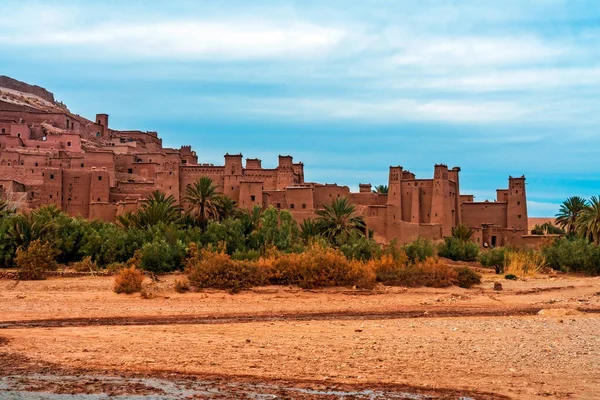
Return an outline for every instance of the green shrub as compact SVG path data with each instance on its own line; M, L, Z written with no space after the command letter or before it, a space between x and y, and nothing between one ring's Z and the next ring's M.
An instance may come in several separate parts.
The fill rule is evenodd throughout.
M371 239L355 234L353 234L340 248L341 251L347 259L352 260L366 261L380 257L382 252L381 247L378 243Z
M258 250L250 249L249 250L243 249L236 249L231 256L232 260L257 261L260 257L260 253Z
M38 280L45 279L45 275L47 271L52 271L57 269L57 264L55 259L57 252L50 243L46 242L43 243L39 240L33 240L27 248L19 247L16 252L16 256L15 261L18 268L18 280Z
M493 267L498 275L503 272L505 260L505 254L508 249L507 247L500 247L498 248L490 249L481 251L479 255L479 260L483 267Z
M140 267L144 270L156 273L164 273L173 271L181 268L184 255L184 248L182 244L171 244L163 240L155 240L144 245L141 250L141 260Z
M549 245L543 246L542 252L548 265L553 269L568 272L581 272L592 275L600 275L600 247L582 238L574 239L560 238L555 240Z
M507 274L506 276L505 274L505 279L510 280L516 280L519 278L516 275L512 274Z
M474 241L464 241L452 236L446 238L443 244L438 247L438 255L456 261L476 261L479 254L479 247Z
M481 284L481 275L471 269L467 267L456 267L457 277L457 285L462 288L470 288L474 285Z
M409 259L411 263L421 262L426 260L427 258L435 256L435 247L433 242L429 239L424 238L419 236L415 241L411 243L404 246L404 250Z

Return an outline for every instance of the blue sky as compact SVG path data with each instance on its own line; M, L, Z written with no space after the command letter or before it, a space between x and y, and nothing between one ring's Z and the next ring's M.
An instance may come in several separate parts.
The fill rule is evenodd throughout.
M594 0L460 1L323 0L117 1L54 1L0 0L0 73L46 87L77 113L90 118L99 113L109 113L113 129L157 130L167 146L193 145L202 162L222 163L226 152L262 158L264 166L275 167L278 154L290 154L305 163L306 180L348 185L355 191L359 182L386 183L389 165L401 165L426 179L432 176L434 162L461 166L461 192L475 194L478 200L493 199L496 188L506 187L508 175L527 177L530 216L553 216L562 200L571 195L591 196L600 193L600 2Z

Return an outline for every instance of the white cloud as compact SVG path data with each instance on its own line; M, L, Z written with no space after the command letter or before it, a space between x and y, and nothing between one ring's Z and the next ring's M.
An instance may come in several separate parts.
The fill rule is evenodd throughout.
M227 110L227 113L253 115L261 118L265 116L317 120L327 119L332 120L362 120L372 122L426 121L434 120L439 121L475 123L512 120L522 118L524 110L507 102L493 102L430 101L407 98L393 99L352 100L340 98L281 98L203 97L195 100L210 106L213 110Z
M397 55L392 58L394 64L398 66L410 66L430 68L449 67L460 65L473 66L507 65L539 62L563 55L567 51L559 47L551 46L534 37L523 36L507 37L496 37L474 36L448 38L441 36L419 40L411 40L407 46L399 51Z
M283 57L309 57L326 53L339 44L346 34L343 30L321 26L308 22L295 22L284 24L268 21L223 20L219 21L182 20L165 22L141 22L103 23L85 27L57 25L45 26L41 29L29 29L14 32L6 31L0 35L0 44L15 46L52 47L76 47L83 54L105 57L109 56L130 58L135 57L168 60L202 60L269 59Z

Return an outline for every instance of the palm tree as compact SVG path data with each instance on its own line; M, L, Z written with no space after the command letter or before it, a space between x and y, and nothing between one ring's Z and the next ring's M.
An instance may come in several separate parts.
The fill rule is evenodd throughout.
M188 212L196 216L199 222L200 227L203 231L206 228L208 219L217 219L216 199L220 196L217 192L218 186L214 185L212 179L205 177L200 177L194 184L190 185L186 188L186 193L183 199L189 206Z
M125 227L147 228L162 223L167 224L178 223L181 219L181 208L176 204L176 200L172 195L166 196L165 193L156 190L143 200L139 209L134 213L130 212L117 217L119 222Z
M600 197L592 196L586 208L583 209L579 214L576 221L577 230L581 235L589 238L596 244L600 244Z
M222 195L216 197L214 202L218 218L221 221L225 220L225 219L234 217L238 214L237 203L233 200L226 196Z
M2 218L8 216L11 212L11 211L8 206L9 206L7 201L0 199L0 218Z
M45 239L52 234L55 233L56 227L55 221L44 221L36 216L34 212L23 214L15 214L9 222L7 235L11 240L15 247L26 247L33 241L40 239Z
M559 211L556 215L555 223L559 226L569 235L573 235L577 229L576 221L581 212L588 206L588 201L582 197L576 196L572 196L561 204Z
M242 223L242 228L245 235L247 236L254 232L259 228L262 218L263 211L261 207L255 204L252 209L245 209L240 212L239 216Z
M383 194L388 194L388 185L377 185L373 191L374 193Z
M452 236L457 239L458 239L463 242L467 242L470 241L474 233L473 229L464 224L459 224L451 229Z
M300 224L300 236L303 240L303 241L307 243L314 237L318 234L317 231L317 226L313 220L309 218L303 220Z
M323 236L331 241L344 237L348 237L355 231L363 235L365 231L365 225L363 217L355 214L355 207L346 197L335 199L330 206L324 206L324 209L316 211L318 217L316 221L317 227L317 231Z

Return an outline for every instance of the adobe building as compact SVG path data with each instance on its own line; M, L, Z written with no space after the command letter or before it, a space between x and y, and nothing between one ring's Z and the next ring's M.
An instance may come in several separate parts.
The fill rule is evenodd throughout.
M529 235L525 185L525 177L509 178L508 189L498 189L495 202L475 202L473 196L460 194L459 176L460 168L435 165L432 179L417 179L413 173L398 166L389 167L388 194L372 192L370 184L359 184L359 193L352 193L347 186L304 182L304 163L294 161L290 155L280 155L277 168L263 168L260 159L243 159L242 154L225 154L223 165L199 163L196 153L187 145L178 149L164 148L157 132L123 131L110 129L108 114L97 114L93 121L70 112L62 103L55 102L53 94L42 88L0 76L0 194L25 210L52 203L72 216L114 221L119 214L135 210L142 199L157 189L180 200L185 193L185 188L203 176L210 177L222 193L234 200L242 208L257 206L289 210L297 220L316 217L316 211L338 198L347 197L364 217L376 240L386 243L396 237L401 244L413 240L420 235L436 239L451 235L451 228L462 222L476 229L475 240L484 246L536 244L541 237Z

